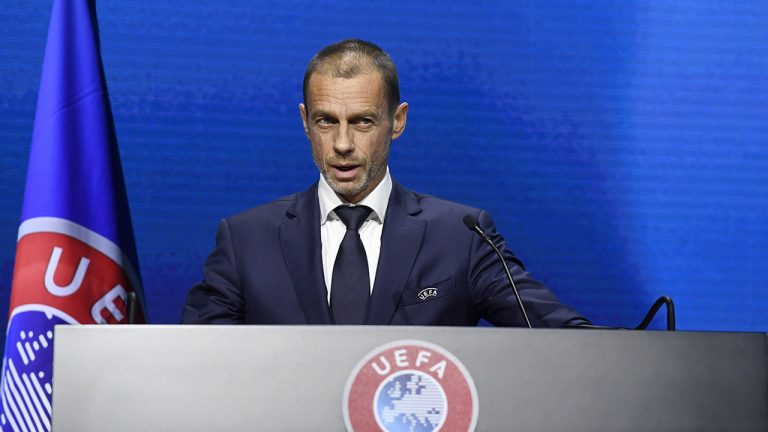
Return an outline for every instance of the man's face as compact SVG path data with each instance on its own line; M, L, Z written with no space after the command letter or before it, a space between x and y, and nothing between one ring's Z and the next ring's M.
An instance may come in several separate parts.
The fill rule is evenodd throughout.
M350 78L338 78L324 73L314 73L310 78L307 90L307 106L299 105L305 132L311 144L314 161L323 176L333 190L350 202L357 203L371 192L385 176L390 142L400 136L404 130L408 106L404 103L397 107L394 115L390 119L381 74L375 70Z

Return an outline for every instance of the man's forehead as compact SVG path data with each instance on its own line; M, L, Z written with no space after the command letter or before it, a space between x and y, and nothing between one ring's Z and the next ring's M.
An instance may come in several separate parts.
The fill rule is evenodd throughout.
M310 78L308 84L307 102L312 111L330 109L341 104L357 110L372 109L381 110L386 103L384 96L383 79L378 71L373 70L346 78L318 72L313 74Z
M367 68L359 69L357 74L349 75L345 74L341 75L332 72L334 70L327 70L319 69L310 76L308 83L308 90L312 91L314 87L334 85L332 86L358 85L363 83L369 86L373 89L383 90L383 78L380 72L374 68Z

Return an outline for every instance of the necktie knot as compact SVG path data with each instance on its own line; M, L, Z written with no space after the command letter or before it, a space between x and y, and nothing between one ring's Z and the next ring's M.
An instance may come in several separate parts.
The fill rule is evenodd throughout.
M345 225L348 231L349 230L357 232L372 211L372 209L366 206L340 206L335 209L335 212L339 218Z

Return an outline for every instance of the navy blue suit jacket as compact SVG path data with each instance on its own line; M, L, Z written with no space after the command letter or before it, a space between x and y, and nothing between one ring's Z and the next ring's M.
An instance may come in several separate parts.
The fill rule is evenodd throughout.
M492 249L476 234L468 230L461 220L467 214L472 214L504 254L533 326L554 327L587 323L578 313L559 302L552 292L531 277L517 258L507 249L490 216L484 211L408 191L394 181L382 232L380 256L374 286L367 308L366 323L382 325L476 325L481 318L499 326L520 326L524 323L502 267ZM223 220L218 227L215 248L204 265L204 281L192 288L186 300L182 321L190 324L207 323L230 324L332 324L322 267L319 204L316 183L306 191L257 207Z

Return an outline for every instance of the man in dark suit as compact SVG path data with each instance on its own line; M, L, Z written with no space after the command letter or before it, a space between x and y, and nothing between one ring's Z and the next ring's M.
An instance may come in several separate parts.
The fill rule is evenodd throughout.
M526 325L499 259L481 237L466 228L461 220L468 214L474 216L506 258L533 327L563 327L589 323L581 315L559 302L548 289L532 278L505 245L489 215L483 211L406 190L390 176L387 165L390 143L404 132L409 104L400 102L397 72L391 59L381 48L364 41L346 40L324 48L311 60L304 77L304 103L299 106L304 128L321 175L319 181L306 190L222 220L218 228L215 248L204 265L204 281L191 289L183 311L183 323L454 325L476 325L481 318L501 327Z

